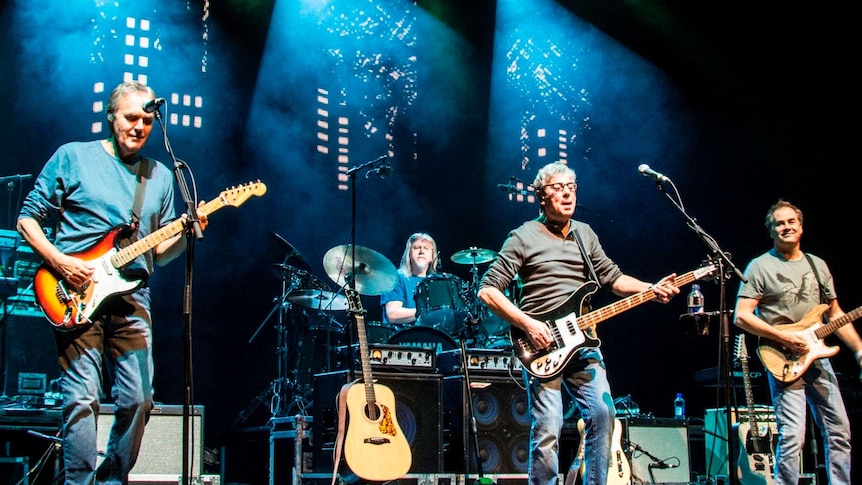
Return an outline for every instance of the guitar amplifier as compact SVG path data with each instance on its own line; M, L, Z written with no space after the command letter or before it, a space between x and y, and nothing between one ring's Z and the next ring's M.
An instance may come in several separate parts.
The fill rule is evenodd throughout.
M415 369L425 372L434 372L436 365L436 354L434 349L430 347L412 347L400 345L378 344L368 344L368 362L374 368L399 370L406 369ZM351 346L341 346L337 348L338 356L337 368L348 369L361 370L361 362L359 356L359 345L355 344Z
M726 408L712 408L706 410L704 421L704 436L706 460L705 465L708 476L728 476L729 465L736 468L736 456L728 460L727 429ZM758 406L754 406L755 422L758 427L758 436L771 436L773 445L777 439L778 430L775 421L774 410L772 406ZM749 422L749 412L748 408L741 407L731 410L731 424L739 422ZM738 443L734 447L737 453L739 452Z
M685 420L657 418L621 418L625 426L623 447L632 449L631 460L632 483L667 484L691 484L690 456L687 424ZM656 459L668 466L658 466Z
M467 349L467 369L471 374L482 375L511 375L519 377L523 374L520 360L516 358L511 350L497 349ZM444 375L463 374L463 361L460 349L441 352L438 356L438 369Z

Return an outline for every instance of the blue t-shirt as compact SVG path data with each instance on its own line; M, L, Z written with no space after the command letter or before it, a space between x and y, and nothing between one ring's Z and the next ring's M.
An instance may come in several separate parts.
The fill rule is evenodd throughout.
M54 245L63 253L72 254L90 249L115 227L131 222L140 164L145 164L143 175L146 179L137 235L138 240L169 223L175 218L172 172L165 166L155 160L137 157L135 163L125 163L107 152L100 141L73 142L60 146L46 163L36 180L33 189L23 202L19 217L31 217L44 226L54 215L59 218ZM129 264L127 269L145 269L149 275L153 270L153 251L148 251Z
M381 294L380 301L382 308L382 319L384 326L389 324L385 309L385 305L389 302L394 301L401 301L404 308L416 308L415 299L415 294L417 286L425 277L412 275L408 276L398 270L398 277L394 288L388 292Z

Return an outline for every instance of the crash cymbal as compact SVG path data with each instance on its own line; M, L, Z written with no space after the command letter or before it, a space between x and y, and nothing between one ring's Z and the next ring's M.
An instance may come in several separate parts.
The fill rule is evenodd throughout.
M457 264L480 264L493 260L497 253L494 251L486 249L480 249L472 246L471 248L459 251L453 254L450 259Z
M361 246L341 245L328 250L323 259L324 269L333 281L340 286L344 286L351 273L355 271L353 279L354 288L359 294L371 296L380 295L394 288L397 280L397 271L395 267L386 257L375 251Z
M273 264L271 268L272 273L278 278L284 281L288 282L288 290L299 289L316 289L329 290L328 286L316 276L308 271L292 266L284 264Z
M343 295L339 295L328 291L316 289L311 289L307 290L297 290L288 294L287 299L289 301L308 308L327 311L340 311L348 309L348 299Z

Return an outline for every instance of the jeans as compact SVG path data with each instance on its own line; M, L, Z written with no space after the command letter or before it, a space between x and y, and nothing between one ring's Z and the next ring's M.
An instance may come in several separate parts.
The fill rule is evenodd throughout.
M144 429L153 405L153 372L151 322L149 307L149 290L145 288L131 294L113 298L106 303L101 316L85 329L55 333L58 349L58 359L61 367L60 386L63 397L63 452L66 483L79 485L103 484L125 484L137 457L143 437ZM112 377L110 391L115 407L114 422L109 434L106 450L97 450L97 421L103 386L102 379L105 371ZM97 469L96 465L99 452L104 452L104 459Z
M811 408L814 421L820 430L824 443L824 456L829 484L834 485L850 485L851 449L850 425L835 373L828 358L822 358L813 362L807 371L797 380L789 384L784 384L768 374L769 381L779 435L776 452L775 481L777 485L789 484L796 485L799 479L801 454L806 436L806 401Z
M606 485L615 415L614 405L604 363L597 352L590 353L600 357L573 361L559 377L548 380L541 380L524 373L527 384L527 392L531 413L530 452L528 473L530 485L545 485L557 483L560 470L559 455L559 441L564 420L564 413L562 395L563 390L569 392L577 405L584 420L585 447L584 452L585 473L582 483L586 485ZM578 473L576 468L569 473Z

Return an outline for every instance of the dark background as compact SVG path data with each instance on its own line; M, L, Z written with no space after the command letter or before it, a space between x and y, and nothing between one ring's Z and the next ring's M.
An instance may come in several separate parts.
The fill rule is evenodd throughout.
M273 231L292 243L320 280L336 289L323 267L323 256L331 248L354 241L398 264L406 237L419 230L433 234L443 255L444 271L469 281L471 267L450 262L450 255L469 246L497 250L509 229L536 215L537 205L512 201L496 187L512 177L531 182L538 167L554 159L524 158L518 143L523 112L539 111L549 122L567 121L577 136L569 138L569 163L579 174L578 217L596 228L609 255L628 273L648 281L697 268L710 252L666 195L681 199L685 209L740 267L772 245L762 222L768 207L782 196L805 210L804 248L830 262L844 309L862 305L855 278L858 267L852 224L859 168L854 156L858 80L853 16L838 6L779 2L583 1L535 2L447 1L334 3L343 10L415 14L415 85L387 83L374 76L343 78L352 105L365 105L368 122L383 127L379 96L402 103L391 142L362 131L352 117L350 168L391 151L394 173L384 179L360 173L353 184L338 180L335 162L316 151L314 104L318 87L325 84L333 98L354 52L379 49L399 61L402 44L382 36L370 47L345 39L343 63L326 57L340 40L324 21L308 21L314 8L302 1L213 1L204 17L202 1L169 8L153 2L119 2L115 7L71 9L8 1L0 3L0 28L7 39L0 48L0 84L3 88L0 174L36 174L55 148L66 141L99 138L89 127L105 115L91 106L108 94L93 95L93 79L104 81L108 92L126 69L115 49L122 36L105 30L105 18L150 17L162 49L152 55L149 82L159 93L190 92L204 96L202 129L170 125L167 133L176 154L192 168L199 197L208 200L227 187L259 179L269 187L266 196L218 212L195 251L192 322L195 402L206 406L206 442L211 448L222 446L241 415L243 426L266 423L270 401L265 393L279 373L277 319L268 317L282 286L271 270L286 254L271 235ZM722 388L695 381L695 373L721 362L721 324L713 320L707 336L689 337L679 320L688 287L668 305L648 304L607 321L599 329L615 395L632 397L643 412L669 418L675 393L683 391L694 423L710 408L723 406ZM157 400L167 403L183 402L184 265L181 259L154 275ZM544 110L535 110L535 84L505 76L513 39L546 31L563 53L554 94L580 96ZM53 360L47 328L35 317L13 317L23 334L49 345L22 349L14 338L6 342L12 358L25 367L52 370ZM834 358L855 425L859 412L858 369L846 348ZM33 187L30 179L8 187L2 227L12 229L21 193ZM663 192L636 171L642 162L672 179ZM307 339L289 359L313 360L305 329L289 327L289 339ZM170 163L157 128L144 152ZM719 285L705 283L707 310L719 310ZM376 297L362 296L369 322L381 318ZM731 309L739 280L729 279L724 300ZM754 381L756 402L768 403L763 378ZM599 293L596 307L613 301L611 294ZM331 316L346 325L345 311Z

